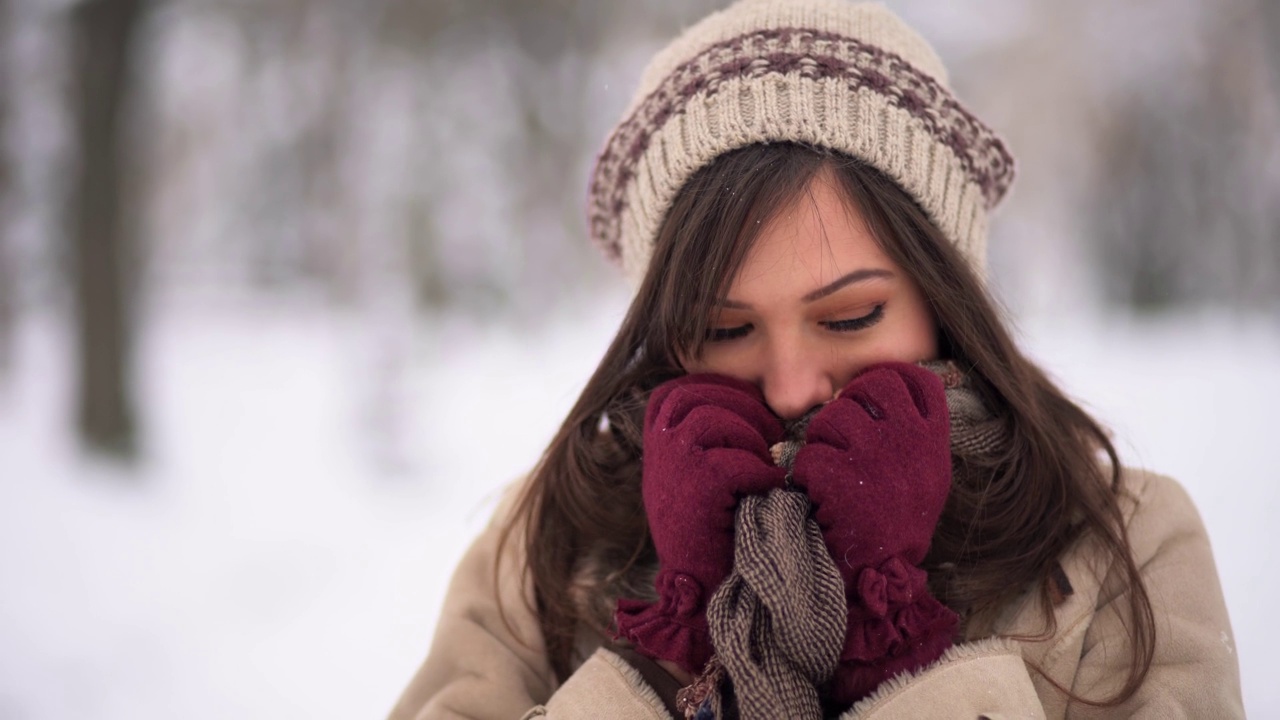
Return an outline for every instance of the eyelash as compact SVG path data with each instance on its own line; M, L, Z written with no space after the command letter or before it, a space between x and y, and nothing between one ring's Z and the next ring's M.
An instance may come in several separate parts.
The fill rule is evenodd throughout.
M884 314L884 303L876 305L870 313L860 317L834 321L825 321L818 323L827 329L837 332L853 332L868 328L880 321ZM744 337L753 329L753 325L749 323L744 325L730 328L709 328L706 334L706 342L724 342Z
M714 343L734 340L746 336L753 327L750 323L745 325L728 328L708 328L706 335L706 341Z
M865 315L857 318L835 321L827 321L820 324L831 330L841 332L850 332L865 329L875 324L882 319L884 312L884 304L877 304L872 311Z

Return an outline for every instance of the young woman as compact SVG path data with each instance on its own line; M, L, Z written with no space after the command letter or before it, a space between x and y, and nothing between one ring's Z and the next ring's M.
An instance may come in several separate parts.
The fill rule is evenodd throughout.
M456 571L429 657L393 711L392 718L636 717L1243 717L1232 635L1205 530L1184 490L1168 478L1121 467L1105 431L1059 390L1015 346L983 284L986 219L1012 181L1012 160L997 137L952 97L942 65L925 42L882 7L834 0L744 0L689 29L653 59L634 103L605 146L592 179L591 233L638 287L634 301L609 350L530 478L511 494Z

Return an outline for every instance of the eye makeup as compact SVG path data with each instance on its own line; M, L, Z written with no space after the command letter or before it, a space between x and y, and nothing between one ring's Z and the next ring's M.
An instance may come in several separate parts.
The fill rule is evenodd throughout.
M820 324L830 330L841 332L851 332L861 330L872 326L879 322L884 316L884 303L879 303L868 313L862 316L848 319L821 322Z

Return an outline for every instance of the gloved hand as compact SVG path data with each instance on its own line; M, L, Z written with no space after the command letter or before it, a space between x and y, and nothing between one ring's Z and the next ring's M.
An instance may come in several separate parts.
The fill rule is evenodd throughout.
M807 491L827 546L844 580L848 610L846 638L840 665L825 691L836 703L849 704L870 693L882 681L902 671L912 671L937 659L951 644L958 617L928 593L926 573L918 567L925 556L951 487L950 421L943 385L935 373L915 365L888 362L862 371L832 401L814 416L806 431L806 443L796 454L792 481Z
M785 471L774 465L768 448L783 438L783 426L767 407L759 390L749 383L717 375L698 374L679 377L660 386L650 395L644 426L642 496L660 567L656 582L659 598L657 603L620 599L615 616L618 635L632 641L639 652L654 659L671 661L693 675L700 673L713 652L706 617L707 602L732 569L735 510L740 496L765 493L785 483Z

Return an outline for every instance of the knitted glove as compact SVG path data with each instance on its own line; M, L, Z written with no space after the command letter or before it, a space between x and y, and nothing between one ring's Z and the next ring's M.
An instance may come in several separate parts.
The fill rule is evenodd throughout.
M950 646L958 617L927 592L927 574L917 566L925 556L951 486L950 423L943 386L936 374L915 365L893 363L874 366L855 377L834 400L815 415L806 432L806 444L797 452L792 480L807 491L826 544L844 581L848 609L846 638L839 667L825 692L837 703L849 704L870 693L880 682L901 672L915 670L937 659Z
M759 390L751 384L725 377L704 374L684 376L663 384L650 395L644 427L642 496L660 567L656 582L659 599L656 603L620 599L615 616L618 635L631 641L645 656L672 662L694 675L701 672L713 651L705 613L707 601L732 570L734 514L740 496L763 493L784 485L786 472L772 463L769 447L783 438L783 426L765 405Z

